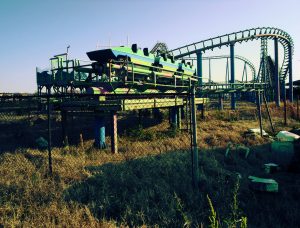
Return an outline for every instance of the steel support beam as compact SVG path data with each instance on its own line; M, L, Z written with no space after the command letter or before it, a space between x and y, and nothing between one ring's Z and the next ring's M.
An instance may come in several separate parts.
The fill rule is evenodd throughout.
M287 110L286 95L286 91L285 86L284 84L283 91L283 95L284 109L284 124L286 127L287 123Z
M67 111L63 110L61 110L61 116L62 132L62 141L64 146L67 146L68 144L68 135L67 131L68 133L67 128Z
M234 43L231 43L230 46L230 68L231 78L230 83L235 83L235 64L234 60L235 62L234 53ZM236 109L236 95L237 94L233 93L231 95L231 109L234 110ZM232 85L232 89L234 86L235 85Z
M209 59L209 83L211 83L211 59Z
M203 82L203 78L202 63L202 52L200 51L198 52L197 53L197 68L198 82L198 86L202 86Z
M178 107L174 106L176 107L171 107L170 109L170 113L171 127L176 129L178 126Z
M52 144L52 140L51 123L51 109L50 96L50 92L47 97L47 112L48 128L48 160L49 170L49 174L52 175Z
M177 107L177 111L176 109L177 113L177 128L180 130L182 127L182 118L180 117L182 117L181 113L182 115L181 111L181 107Z
M289 45L289 70L288 68L289 76L289 101L292 102L293 102L294 98L293 100L293 77L292 70L293 72L292 67L292 47L293 46Z
M153 109L152 110L153 117L156 121L161 122L162 122L162 116L160 111L159 108L155 108Z
M223 95L221 94L219 94L219 110L223 110Z
M280 88L279 75L279 71L278 52L278 39L277 36L274 40L274 50L275 60L274 58L275 66L274 77L275 83L274 85L275 101L277 107L280 107Z
M262 138L263 135L262 122L261 107L261 92L259 91L257 91L256 95L256 99L258 114L259 122L260 130L260 134Z
M265 90L263 93L263 98L266 108L267 113L271 128L272 132L275 133L275 132L271 116L268 104L265 93Z
M299 121L300 120L299 117L299 95L297 95L297 100L296 102L297 108L296 107L297 112L297 120Z

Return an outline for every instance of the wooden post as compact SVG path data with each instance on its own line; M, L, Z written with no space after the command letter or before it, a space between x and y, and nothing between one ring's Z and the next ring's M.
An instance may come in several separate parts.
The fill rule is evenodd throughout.
M116 112L112 112L111 115L111 128L112 126L111 133L111 152L115 154L118 153L118 139L117 122L117 114Z

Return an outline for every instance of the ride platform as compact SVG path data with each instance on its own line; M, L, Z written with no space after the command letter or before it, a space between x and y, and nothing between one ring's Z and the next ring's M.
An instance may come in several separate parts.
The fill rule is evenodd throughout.
M93 100L83 101L85 100L77 101L67 101L60 104L60 109L67 111L129 111L142 109L165 108L180 106L183 106L187 104L188 100L183 98L146 98L144 99L128 99L106 100ZM204 104L208 102L208 98L195 98L195 104L197 105Z

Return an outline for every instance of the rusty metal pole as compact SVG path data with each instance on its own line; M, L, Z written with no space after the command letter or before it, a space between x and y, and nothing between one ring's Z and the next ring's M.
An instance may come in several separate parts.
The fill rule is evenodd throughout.
M195 88L193 85L191 95L191 111L192 127L191 125L192 132L191 137L192 135L192 172L193 184L196 189L198 187L199 179L199 164L198 159L199 161L198 155L197 136L197 129L196 116L195 97Z

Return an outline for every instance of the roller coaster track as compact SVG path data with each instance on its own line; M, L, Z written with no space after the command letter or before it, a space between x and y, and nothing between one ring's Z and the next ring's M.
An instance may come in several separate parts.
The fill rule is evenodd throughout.
M157 42L153 48L151 49L150 53L155 54L159 51L160 52L168 52L168 48L166 44L162 42Z
M279 72L281 81L285 81L287 76L289 63L290 61L289 57L290 51L293 55L293 41L290 35L286 32L280 29L271 27L262 27L258 28L254 28L236 32L223 35L197 42L174 49L167 52L172 55L177 59L180 59L187 56L191 57L191 55L196 54L200 52L204 52L207 50L212 50L215 48L220 48L223 46L229 46L230 44L246 42L248 41L261 39L265 38L266 39L273 39L277 38L279 42L280 42L284 49L284 55L283 62L280 68Z
M256 77L256 70L254 65L251 61L244 57L243 56L235 55L235 58L240 60L244 62L247 66L248 65L251 70L252 74L252 78L255 79ZM228 55L222 55L218 56L213 56L203 57L203 60L216 59L228 59L231 57ZM185 60L189 60L194 61L198 59L195 57L185 57L183 59Z

